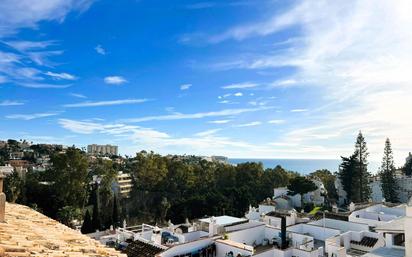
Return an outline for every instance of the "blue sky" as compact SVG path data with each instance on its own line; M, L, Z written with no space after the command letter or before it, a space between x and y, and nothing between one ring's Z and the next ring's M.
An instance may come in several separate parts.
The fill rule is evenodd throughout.
M408 67L412 66L411 4L401 0L395 5L390 1L280 1L272 0L194 1L126 0L122 1L64 0L15 1L4 0L0 5L0 138L24 138L38 142L51 142L82 146L92 143L107 143L119 145L121 154L131 154L144 149L163 153L190 154L264 158L338 158L351 153L357 132L362 129L369 144L372 160L380 159L386 136L391 138L399 166L410 149L412 120L410 112L411 76Z

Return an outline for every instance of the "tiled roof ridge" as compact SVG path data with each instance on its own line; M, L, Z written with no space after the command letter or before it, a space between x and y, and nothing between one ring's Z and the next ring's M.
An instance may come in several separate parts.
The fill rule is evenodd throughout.
M80 256L101 257L125 257L126 255L120 253L114 249L108 248L97 241L50 218L26 206L17 204L6 203L5 208L5 222L0 224L0 257L7 256L33 256L44 257L48 256L61 257L76 257Z

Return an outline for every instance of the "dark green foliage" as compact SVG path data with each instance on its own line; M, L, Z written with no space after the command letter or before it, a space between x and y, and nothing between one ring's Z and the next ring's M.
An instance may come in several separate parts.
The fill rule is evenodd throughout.
M402 169L405 175L410 176L412 175L412 158L409 158L406 162L403 168Z
M81 232L84 234L92 233L94 232L93 225L90 214L89 210L87 208L84 218L83 223L81 228Z
M306 178L307 177L300 176L296 176L290 180L289 184L287 187L289 191L288 193L291 195L301 194L301 206L303 206L303 195L309 192L313 191L317 189L317 187L311 180Z
M359 182L359 201L361 202L365 202L369 200L371 192L371 190L368 185L368 182L370 175L367 170L367 164L368 166L367 158L369 154L367 151L367 147L366 142L361 132L359 132L356 142L355 147L355 151L354 155L356 156L357 160L357 167L354 169L356 170L355 175Z
M366 143L364 138L361 132L359 132L355 145L355 150L354 154L349 157L342 157L342 161L338 175L340 179L344 189L347 194L347 198L348 202L365 202L369 200L371 192L368 182L370 174L367 170L367 166L368 164L367 159L368 155Z
M112 220L112 224L115 228L119 226L120 226L119 213L118 209L118 205L116 196L114 196L113 201L113 205Z
M197 218L207 215L228 215L243 216L249 205L256 205L262 200L273 195L273 187L287 186L290 174L279 166L273 169L264 169L261 163L245 163L235 166L214 162L209 162L193 156L173 156L165 157L153 153L141 152L134 158L129 159L126 170L134 179L135 185L128 203L128 213L139 219L148 222L164 222L169 219L175 222L182 222L187 218Z
M66 225L71 227L72 225L72 221L75 220L80 220L82 217L81 209L70 206L66 206L58 210L57 215L57 220Z
M386 201L390 202L395 203L399 201L397 193L398 188L397 183L395 177L395 169L392 150L391 145L389 138L387 138L385 142L384 154L381 167L379 174L381 178L381 185L383 196L386 200Z
M95 230L101 230L102 228L100 211L99 190L97 185L94 191L93 212L92 221L94 231Z
M51 169L46 172L47 179L51 184L52 189L55 194L57 199L61 202L61 207L66 206L70 206L78 208L83 208L87 197L87 184L88 164L86 156L82 154L80 150L70 146L65 153L56 153L51 158L52 165Z
M349 157L341 157L342 161L339 168L338 176L340 180L344 190L346 192L347 196L347 200L348 202L352 202L354 198L354 195L357 195L356 192L357 189L353 184L355 172L355 167L357 166L357 162L356 157L353 155Z
M13 173L7 176L4 180L4 193L5 191L7 201L12 203L17 202L22 202L23 198L24 187L24 183L23 179L21 179L18 173L14 171Z
M323 170L318 170L310 174L311 177L314 177L320 179L324 185L327 192L326 198L328 203L333 203L337 201L338 199L337 191L335 185L336 175L332 174L329 170L325 169L321 169Z

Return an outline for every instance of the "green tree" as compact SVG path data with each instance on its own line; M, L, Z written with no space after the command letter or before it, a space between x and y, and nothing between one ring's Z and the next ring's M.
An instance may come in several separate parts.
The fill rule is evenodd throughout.
M72 227L72 222L75 220L80 220L82 217L81 209L70 206L66 206L62 208L57 212L57 219L62 223L68 226Z
M94 232L93 225L90 214L89 210L86 210L86 211L83 222L81 229L81 232L84 234L92 233Z
M410 153L409 152L409 157L406 162L402 169L402 171L403 171L405 175L410 176L412 175L412 157Z
M303 195L309 192L313 191L317 189L317 186L311 180L306 178L306 177L301 176L297 176L291 179L289 184L287 187L289 191L288 194L293 195L300 194L301 198L301 206L303 209Z
M336 202L338 198L337 191L335 185L336 175L332 174L329 170L325 169L321 169L314 172L309 175L317 178L321 180L324 185L327 192L327 198L328 202Z
M342 161L342 162L339 167L339 169L338 176L340 180L344 190L346 193L346 197L348 202L354 201L357 202L356 197L359 194L356 194L357 187L356 183L358 183L359 182L354 179L355 170L357 163L356 157L354 154L349 157L341 157Z
M13 172L13 173L7 176L4 180L4 189L6 196L7 201L14 203L19 200L21 201L23 196L24 188L24 182L16 171Z
M356 156L357 161L357 165L355 169L354 179L357 179L359 182L359 189L357 190L359 194L359 202L365 202L369 200L371 192L371 190L368 184L370 174L367 170L367 164L368 166L367 158L369 154L367 148L365 139L360 131L357 138L355 146L355 151L354 155Z
M92 222L94 231L95 230L101 230L102 228L100 210L99 191L98 185L96 185L94 192L93 211Z
M88 183L87 179L88 169L88 162L86 157L80 150L73 147L67 148L65 153L57 153L52 156L51 161L52 165L50 170L48 170L48 179L52 186L54 192L62 207L65 206L71 206L77 208L83 208L87 198L87 189Z
M119 226L120 226L119 213L118 207L117 198L115 195L113 198L113 203L112 220L112 224L115 228Z
M393 202L394 203L399 201L397 193L398 188L395 176L395 167L393 158L393 154L391 144L388 137L385 142L384 155L382 161L381 169L379 174L381 178L381 186L384 198L389 202Z

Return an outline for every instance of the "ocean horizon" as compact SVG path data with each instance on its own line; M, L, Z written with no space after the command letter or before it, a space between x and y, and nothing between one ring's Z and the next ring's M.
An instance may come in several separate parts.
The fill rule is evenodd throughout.
M265 168L273 168L278 165L282 166L286 170L298 172L302 174L308 174L317 170L322 169L329 169L332 173L338 171L341 160L337 159L265 159L243 158L229 158L228 160L230 164L237 164L247 162L261 162ZM371 162L368 166L368 170L374 174L378 166L375 162Z

